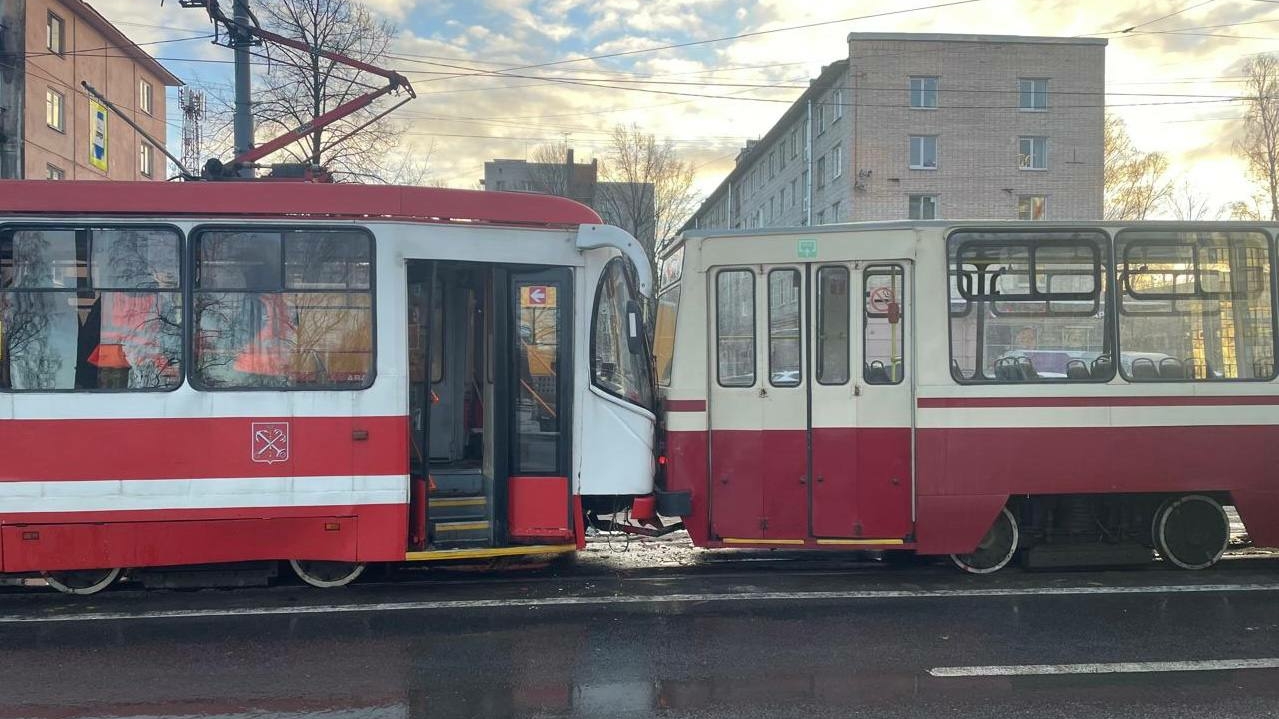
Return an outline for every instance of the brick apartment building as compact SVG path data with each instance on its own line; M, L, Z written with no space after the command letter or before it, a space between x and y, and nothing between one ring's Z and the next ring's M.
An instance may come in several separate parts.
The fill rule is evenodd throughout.
M763 226L796 226L865 220L928 219L1097 219L1103 214L1104 39L937 34L852 33L847 57L828 65L761 140L751 142L739 153L735 167L686 225L686 229L745 228Z
M165 88L183 83L129 39L84 0L3 0L0 4L0 179L165 180L165 155L112 113L105 112L105 127L95 104L79 83L86 81L161 143L166 139Z

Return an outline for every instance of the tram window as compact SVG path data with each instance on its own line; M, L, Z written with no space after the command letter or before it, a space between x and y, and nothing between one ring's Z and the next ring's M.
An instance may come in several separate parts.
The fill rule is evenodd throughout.
M15 391L123 391L172 390L181 384L182 338L182 299L180 275L180 234L165 228L126 227L112 228L27 228L0 231L0 389Z
M751 270L723 270L716 276L716 335L719 384L728 387L749 387L755 384L755 312L754 275Z
M1106 381L1115 376L1105 310L1108 248L1104 234L1084 231L1000 232L962 231L949 236L951 372L960 382L1055 382Z
M638 307L633 283L623 259L615 258L609 262L601 278L596 298L591 337L591 363L593 384L604 391L645 408L653 408L654 395L650 366L645 360L646 347L637 351L629 345L628 306Z
M864 360L863 377L867 384L898 384L904 379L904 361L905 317L904 311L905 285L904 269L899 265L870 265L864 270L863 326Z
M675 336L681 290L680 283L665 288L659 293L655 329L654 354L656 359L658 384L662 386L670 386L673 366Z
M559 331L560 312L559 299L560 285L547 286L544 281L535 285L530 282L518 281L516 289L519 305L518 320L515 327L516 365L519 369L515 429L518 436L514 458L515 472L522 474L555 474L561 471L559 454L555 449L565 428L562 421L562 406L559 402L561 337ZM532 298L535 287L545 293L545 299L536 303Z
M802 381L801 358L800 304L800 274L798 270L772 270L768 276L769 362L770 384L784 388L798 386Z
M1275 377L1274 303L1271 285L1272 251L1267 237L1259 232L1187 232L1144 230L1122 230L1116 240L1120 350L1119 370L1128 381L1200 381L1267 380Z
M207 230L195 234L196 284L194 295L193 380L201 389L361 389L372 383L374 322L372 287L372 238L366 233L348 230L281 230L262 228L249 230Z
M846 267L830 266L820 268L817 273L818 291L817 297L816 366L816 378L819 383L825 385L840 385L849 382L849 344L851 301L849 295L849 271Z

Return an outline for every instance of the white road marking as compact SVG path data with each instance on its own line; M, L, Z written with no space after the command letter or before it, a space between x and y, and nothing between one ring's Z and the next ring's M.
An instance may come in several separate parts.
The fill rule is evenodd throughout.
M1217 671L1251 669L1270 669L1279 668L1279 658L1261 658L1256 659L1095 663L1027 665L1008 665L941 667L929 669L928 674L937 677L983 677L1139 673Z
M1196 585L1041 587L989 589L966 588L944 589L785 592L681 593L656 596L623 596L526 598L393 602L383 603L201 609L134 612L93 612L50 615L0 615L0 624L121 620L203 618L255 616L481 609L539 608L546 607L730 602L737 601L807 601L954 598L981 598L1098 595L1187 594L1223 592L1279 592L1279 583L1255 583L1251 584L1212 584Z

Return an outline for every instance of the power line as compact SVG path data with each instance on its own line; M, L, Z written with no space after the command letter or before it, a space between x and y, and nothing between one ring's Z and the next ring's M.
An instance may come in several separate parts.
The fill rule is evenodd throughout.
M117 50L126 51L127 47L116 45L96 47L77 50L68 50L61 52L47 51L23 54L24 58L29 59L39 57L58 57L88 55L94 57L114 57L127 58L127 55L113 56L105 53L98 55L90 54L110 50ZM151 46L196 40L213 38L212 33L203 35L183 38L174 38L141 43L132 43L132 46L140 48L146 46Z
M1136 29L1150 25L1172 17L1209 4L1216 0L1203 0L1203 1L1145 22L1114 32L1121 33L1129 33Z
M505 68L500 71L490 71L497 73L531 69L621 57L742 39L770 34L897 15L944 8L975 3L983 0L954 0L948 2L832 20L828 20L756 31L708 39L663 45L640 49L616 52L578 58L572 58Z

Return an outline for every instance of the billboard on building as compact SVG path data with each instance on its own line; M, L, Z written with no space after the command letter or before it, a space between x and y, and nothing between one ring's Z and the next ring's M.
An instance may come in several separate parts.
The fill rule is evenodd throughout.
M90 114L90 126L89 161L91 165L105 172L108 171L107 108L92 98L89 102Z

